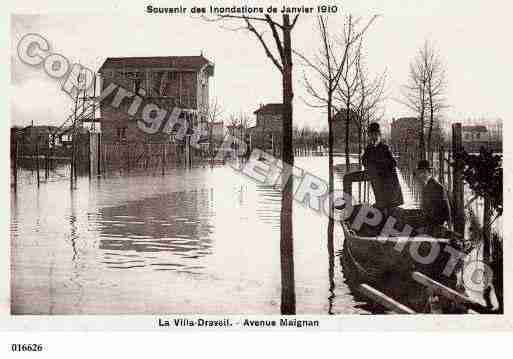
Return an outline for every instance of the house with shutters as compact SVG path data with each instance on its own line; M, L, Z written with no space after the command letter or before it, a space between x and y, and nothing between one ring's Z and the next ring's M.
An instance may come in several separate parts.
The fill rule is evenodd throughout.
M183 115L192 128L206 127L208 113L209 95L209 82L214 73L214 64L202 56L195 56L127 57L108 57L98 71L101 82L101 94L104 98L100 105L101 115L100 119L102 136L102 143L168 143L173 140L172 131L162 131L166 126L169 115L160 122L156 122L158 128L148 131L141 130L141 123L145 106L149 104L157 105L149 116L156 117L163 109L169 114L176 108L183 110ZM116 92L119 94L119 87L130 94L115 103ZM112 84L116 86L115 90L107 96L107 91ZM135 102L136 97L140 98L139 102Z

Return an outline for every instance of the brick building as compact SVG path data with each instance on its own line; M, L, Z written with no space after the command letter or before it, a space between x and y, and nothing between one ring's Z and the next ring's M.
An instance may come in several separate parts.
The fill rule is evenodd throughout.
M276 154L280 153L281 146L283 125L282 120L283 104L279 103L268 103L270 104L261 105L254 113L256 116L256 121L255 126L248 128L248 133L251 139L251 143L253 147L259 148Z
M334 152L345 153L345 143L346 123L347 113L346 109L342 109L333 117L333 122ZM358 128L356 114L353 110L350 110L349 113L350 118L349 123L349 153L358 153ZM364 148L364 144L362 144L362 148Z
M209 130L211 130L211 135L216 141L221 140L224 138L224 125L223 121L219 121L215 122L209 122L208 127L209 125Z
M394 151L399 151L404 152L418 149L420 138L419 139L420 120L415 117L402 117L404 118L393 119L391 125L391 145ZM431 143L434 145L440 143L443 139L440 127L434 127L433 129ZM427 147L428 133L427 128L424 131L424 138Z
M466 126L462 126L462 138L463 146L467 151L472 152L478 152L481 146L488 148L490 144L490 137L489 132L486 126L482 125L470 125Z
M419 119L415 117L402 117L392 121L390 139L392 148L394 151L405 152L408 148L413 147L418 147L419 141L419 135L418 135L420 124Z
M214 64L202 56L168 56L164 57L131 57L107 58L99 70L102 83L101 87L102 93L113 83L130 92L130 96L123 99L117 108L112 106L112 100L115 96L116 90L100 104L102 140L105 143L128 142L147 143L165 143L171 140L170 135L158 130L152 135L140 129L137 122L141 121L143 109L149 104L155 104L160 109L170 112L176 107L183 108L187 119L193 127L206 127L209 99L209 80L214 74ZM134 92L142 98L141 106L134 106ZM160 127L162 130L169 116L166 116ZM158 116L159 111L152 111L149 116Z

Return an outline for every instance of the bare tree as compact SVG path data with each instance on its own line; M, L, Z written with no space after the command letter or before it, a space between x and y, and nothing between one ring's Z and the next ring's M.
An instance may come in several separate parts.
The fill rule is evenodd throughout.
M345 19L341 37L334 35L329 28L327 16L318 16L317 21L321 44L320 48L312 60L297 52L305 65L305 68L310 70L315 74L313 78L304 73L304 85L312 101L305 101L309 106L317 108L325 108L327 112L328 134L328 190L330 194L334 192L333 129L333 117L336 110L335 95L342 78L348 74L347 67L355 61L350 59L364 34L376 17L372 17L363 27L359 28L360 19L354 19L352 15L347 15ZM330 289L334 286L333 278L334 258L334 217L333 198L328 194L329 218L327 236L327 243L329 263ZM346 131L346 165L349 160ZM345 126L347 132L350 126Z
M294 157L292 144L293 108L292 104L293 96L292 70L293 66L292 57L292 39L291 34L300 15L295 15L291 22L289 14L281 14L281 23L275 20L268 14L261 16L222 15L210 21L222 21L234 19L243 20L244 28L255 36L262 47L266 55L282 75L282 87L283 107L282 120L283 124L281 157L283 162L289 166L284 166L282 178L282 195L280 229L280 246L282 283L281 314L295 314L296 309L294 273L293 246L292 210L293 198L293 183L292 168L294 164ZM273 52L268 40L264 38L265 34L264 29L269 30L275 47Z
M446 108L446 101L445 97L446 87L446 81L445 70L439 56L435 51L433 45L426 40L423 46L410 64L409 77L408 83L403 86L402 100L400 101L416 114L420 121L419 128L419 139L420 159L426 159L426 144L425 135L426 127L428 132L427 141L427 150L431 154L431 142L434 125L436 120L440 118L442 110Z
M402 93L402 97L399 101L409 108L413 112L414 112L420 121L418 130L419 138L419 159L425 159L425 141L424 137L425 125L425 119L427 103L427 73L422 56L422 49L409 66L409 78L407 84L403 86Z
M246 112L241 111L237 114L231 114L228 123L228 128L231 129L230 135L238 138L241 140L246 140L246 136L250 123L249 117ZM237 154L239 157L244 155L246 153L241 153L237 150Z
M357 63L358 71L358 86L356 105L354 109L355 113L355 121L358 131L358 153L361 154L363 145L365 142L366 129L370 122L380 121L384 114L384 110L383 103L385 99L385 86L387 74L386 70L374 78L370 79L362 57L360 56Z
M216 97L211 103L208 109L207 124L208 137L209 147L209 156L211 159L211 164L213 167L213 163L216 149L222 140L222 138L217 138L214 134L214 128L220 121L221 117L223 113L223 110Z
M356 98L359 85L359 72L361 68L357 65L360 61L361 53L362 39L360 38L357 44L351 48L345 59L344 71L342 72L341 81L337 87L337 101L342 104L342 109L339 111L344 111L345 133L345 138L344 142L345 146L345 157L346 171L350 172L350 141L351 125L355 122L354 109L356 106ZM349 30L344 32L345 41L353 35L351 33L352 29L347 29Z
M447 108L446 99L446 77L445 68L433 44L426 41L423 50L421 51L421 55L424 60L424 66L426 67L427 81L427 92L429 111L429 117L427 141L427 151L430 157L432 156L432 139L433 129L439 127L439 123L443 110Z
M333 120L334 114L338 109L337 100L342 101L347 105L348 99L350 103L356 90L357 76L349 77L350 71L357 73L354 69L354 65L358 56L362 37L377 16L372 18L360 28L361 19L354 19L352 15L348 15L345 19L342 36L334 36L328 27L327 16L318 16L318 28L321 40L321 47L312 60L296 52L307 68L313 70L318 82L304 74L304 82L306 90L313 101L305 101L310 107L327 108L328 132L329 191L333 192ZM348 132L349 126L346 126L346 164L349 159L348 148ZM350 89L350 94L344 92L341 88L341 83L347 84ZM335 96L338 89L340 97ZM345 106L349 112L351 106Z
M308 68L312 70L320 81L316 82L305 74L304 79L305 88L313 101L305 101L309 106L319 108L326 108L328 115L328 151L330 174L330 183L333 172L333 115L341 108L336 104L341 103L346 106L346 166L349 162L349 123L352 100L357 88L357 68L354 66L359 55L359 48L364 34L377 16L372 17L365 25L359 28L361 19L354 19L353 15L348 15L345 20L341 36L333 35L328 27L327 17L318 16L318 27L321 40L321 48L311 61L301 54L296 52ZM329 185L331 192L333 187Z
M357 59L356 65L358 69L357 73L358 77L358 86L355 103L354 111L355 115L354 121L358 131L358 164L360 168L362 164L361 157L364 143L366 142L367 128L370 123L379 121L384 116L384 110L383 106L386 77L386 70L382 73L374 78L370 79L361 52ZM361 191L361 184L360 182L358 192L360 201Z

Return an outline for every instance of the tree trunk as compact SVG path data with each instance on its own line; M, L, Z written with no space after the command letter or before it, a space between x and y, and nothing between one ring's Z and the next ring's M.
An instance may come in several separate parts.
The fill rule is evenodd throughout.
M425 148L424 129L424 115L421 115L420 120L419 139L419 152L420 150L419 156L419 160L423 160L426 159L425 152Z
M360 126L358 130L358 170L361 170L362 164L361 151L362 153L362 134L363 118L360 122ZM361 202L361 182L358 182L358 201Z
M421 102L420 109L420 118L419 141L419 151L420 151L418 159L420 160L424 160L426 159L425 152L425 138L424 134L425 124L425 83L423 83L421 88L420 91L420 98Z
M281 214L280 246L282 285L281 308L281 314L296 314L295 286L294 273L293 242L293 226L292 222L293 202L293 176L286 174L282 176L283 182ZM284 54L282 84L283 86L283 120L282 159L284 163L290 165L290 172L294 165L293 147L292 146L293 114L292 101L293 97L292 80L292 59L291 32L289 16L285 14L283 16L283 50Z
M345 155L346 173L348 173L350 169L349 145L350 118L349 119L350 114L349 105L348 103L346 106L346 116L345 123L346 121L345 136Z
M334 290L334 261L335 257L334 250L334 219L333 198L332 194L334 190L333 143L333 136L331 116L332 112L332 108L331 95L328 101L328 167L329 173L328 190L329 212L327 236L328 262L329 288L331 292Z
M431 145L432 138L432 134L434 118L433 102L431 93L430 95L429 93L430 111L429 125L428 132L427 147L427 151L430 157L431 157L432 153L432 143Z

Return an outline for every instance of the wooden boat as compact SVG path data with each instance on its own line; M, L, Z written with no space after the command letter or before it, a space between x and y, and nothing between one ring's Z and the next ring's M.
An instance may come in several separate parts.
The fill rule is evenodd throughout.
M464 246L460 240L455 238L454 233L445 229L438 238L420 234L419 229L425 226L420 208L395 208L378 224L374 226L363 223L358 217L359 211L370 211L369 206L362 204L357 204L343 209L341 223L344 233L344 241L341 262L346 280L350 286L365 283L373 286L404 303L419 312L427 312L427 304L429 297L423 286L413 280L411 274L415 272L419 272L453 289L457 289L456 274L463 263L461 259L455 262L451 261L451 253L458 251L464 254L468 254L469 250L468 246ZM410 236L398 236L383 234L386 221L394 217L395 223L394 228L400 232L407 224L413 229ZM366 181L366 175L362 171L361 176L344 176L344 192L351 195L353 182ZM444 274L444 269L448 269L455 268L449 275Z

